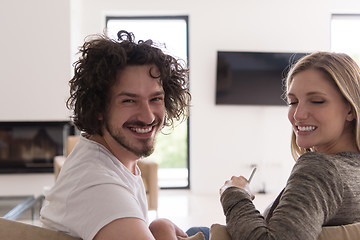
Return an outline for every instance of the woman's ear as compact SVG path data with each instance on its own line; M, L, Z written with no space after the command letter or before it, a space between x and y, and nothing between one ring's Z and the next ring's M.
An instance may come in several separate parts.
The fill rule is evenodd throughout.
M348 113L346 117L346 120L351 122L352 121L355 119L355 112L352 106L348 103L349 107L349 109Z

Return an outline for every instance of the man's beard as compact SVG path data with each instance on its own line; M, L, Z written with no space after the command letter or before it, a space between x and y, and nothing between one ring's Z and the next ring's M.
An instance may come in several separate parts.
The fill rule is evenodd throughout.
M137 141L143 143L142 147L138 148L127 139L125 135L120 132L122 131L117 131L110 125L108 121L105 121L105 127L106 129L114 140L127 150L135 154L136 156L141 157L146 157L151 155L154 151L155 140L151 139L137 139ZM147 125L141 122L132 123L130 124L135 125L139 127L150 126L154 126L158 125L159 121L155 120L152 124ZM129 123L125 123L122 128L126 128L126 125L129 125Z

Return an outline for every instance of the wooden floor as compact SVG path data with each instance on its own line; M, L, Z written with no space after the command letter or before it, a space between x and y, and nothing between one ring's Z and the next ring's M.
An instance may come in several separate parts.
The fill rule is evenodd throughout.
M156 218L165 218L169 219L185 231L189 228L195 226L205 226L209 227L214 223L225 224L225 219L218 195L200 195L192 193L190 190L159 190L159 206L157 211L149 211L149 220L150 222ZM258 194L255 198L254 203L258 210L261 212L275 199L276 195L266 194ZM31 220L31 213L26 213L18 220L20 221L35 225L40 225L37 213L35 221ZM0 210L1 212L1 205Z

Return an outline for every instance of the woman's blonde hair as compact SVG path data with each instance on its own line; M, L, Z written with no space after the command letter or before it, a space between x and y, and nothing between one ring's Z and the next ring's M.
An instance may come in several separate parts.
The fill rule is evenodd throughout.
M346 100L351 105L355 115L355 119L353 120L354 128L354 136L356 140L356 146L359 151L360 149L360 73L360 68L352 58L343 53L321 52L315 52L300 59L289 71L286 80L286 91L285 96L286 96L293 79L295 75L309 69L315 69L324 73L336 85L343 96ZM296 143L296 136L294 132L292 132L291 143L291 153L295 160L304 153L307 152L314 151L314 149L306 149L299 147Z

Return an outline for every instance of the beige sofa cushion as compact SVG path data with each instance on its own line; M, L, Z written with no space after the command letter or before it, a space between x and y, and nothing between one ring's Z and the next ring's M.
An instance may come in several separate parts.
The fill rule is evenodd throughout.
M360 223L356 223L352 224L339 226L323 227L323 229L318 239L319 240L359 240L360 238ZM210 229L210 240L231 240L231 238L227 231L225 226L223 225L217 224L213 224Z
M219 224L213 224L210 229L210 240L231 240L231 238L226 229L226 226Z
M356 240L360 239L360 222L358 223L357 223L346 225L339 226L323 227L323 229L318 239L319 240L339 240L337 239L346 240L351 240L356 239Z

